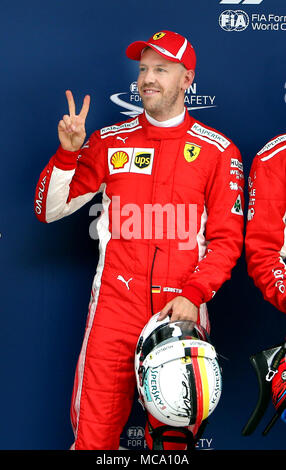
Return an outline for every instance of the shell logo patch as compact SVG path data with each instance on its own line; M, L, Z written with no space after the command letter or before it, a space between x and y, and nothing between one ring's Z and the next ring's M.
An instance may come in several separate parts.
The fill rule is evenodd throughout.
M129 161L129 158L127 153L123 151L116 151L111 157L111 164L112 164L114 169L118 169L123 168L125 164Z
M165 36L166 33L162 32L157 32L159 33L154 34L153 39L156 40L160 39Z
M187 162L191 162L195 160L198 157L201 150L201 147L195 144L187 142L185 145L184 150L184 156Z

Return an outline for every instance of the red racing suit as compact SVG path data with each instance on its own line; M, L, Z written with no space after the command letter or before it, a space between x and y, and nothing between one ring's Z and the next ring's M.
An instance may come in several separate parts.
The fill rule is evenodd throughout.
M243 171L240 153L236 146L222 134L192 118L186 111L183 123L173 128L161 128L149 124L144 113L138 117L95 131L80 151L72 153L59 148L41 174L36 191L35 210L37 217L44 222L51 222L71 214L93 198L99 189L102 193L103 211L97 223L99 242L99 260L93 284L84 339L76 371L71 410L71 415L75 438L74 449L118 449L120 435L130 413L135 385L134 364L134 353L139 334L153 313L160 311L168 301L178 295L183 295L199 307L199 323L209 331L209 323L206 303L230 276L231 271L242 251L243 237ZM147 444L151 445L147 435Z
M261 290L263 297L281 311L286 313L286 272L285 268L286 246L286 230L285 226L286 206L286 134L276 136L271 140L258 152L253 161L248 181L249 195L248 222L247 222L245 242L246 257L249 275L253 278L255 285Z

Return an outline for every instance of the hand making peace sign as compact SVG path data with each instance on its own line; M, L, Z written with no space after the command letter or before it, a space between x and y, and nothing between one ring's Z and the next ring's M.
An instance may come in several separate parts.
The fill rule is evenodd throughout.
M69 110L69 115L64 115L62 120L58 123L58 133L60 142L63 149L70 151L75 151L79 150L82 146L84 142L86 136L85 125L85 121L89 110L90 100L90 96L86 95L83 102L82 108L79 114L76 115L74 98L71 91L67 89L66 94Z

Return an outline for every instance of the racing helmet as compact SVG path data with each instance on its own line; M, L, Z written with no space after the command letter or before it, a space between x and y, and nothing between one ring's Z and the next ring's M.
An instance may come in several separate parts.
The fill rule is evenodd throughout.
M142 331L139 337L135 354L135 372L139 399L144 409L161 422L167 425L175 427L193 426L198 429L201 424L215 409L221 396L222 384L221 372L215 349L211 343L205 330L199 325L192 321L177 321L171 322L169 316L162 321L158 321L159 313L153 315Z
M262 432L264 436L269 432L279 417L286 423L286 341L280 345L263 350L254 355L250 356L250 360L255 370L258 379L259 389L258 401L248 421L242 431L243 436L247 436L253 433L266 411L271 400L275 408L276 412Z
M278 414L285 423L286 421L286 356L284 353L284 357L280 360L277 371L272 380L272 402Z

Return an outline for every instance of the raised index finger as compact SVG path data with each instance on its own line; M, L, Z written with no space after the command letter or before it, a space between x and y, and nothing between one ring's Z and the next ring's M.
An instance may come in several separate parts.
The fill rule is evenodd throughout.
M66 95L68 103L69 110L70 116L75 116L75 104L72 92L69 90L67 90L66 93Z
M82 108L79 115L80 115L81 118L85 119L88 113L90 104L90 96L88 95L86 95L84 99Z

